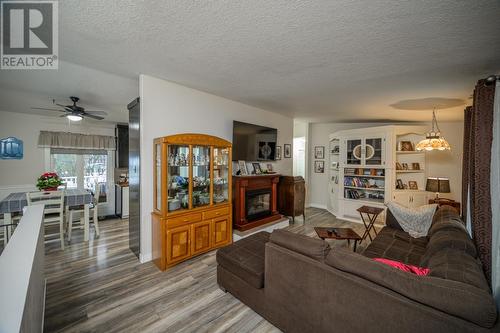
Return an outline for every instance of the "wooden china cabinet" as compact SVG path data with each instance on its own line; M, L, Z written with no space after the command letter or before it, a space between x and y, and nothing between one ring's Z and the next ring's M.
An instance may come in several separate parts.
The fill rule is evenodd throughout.
M230 142L217 137L200 134L180 134L154 139L154 188L153 192L154 208L152 215L153 245L153 261L162 270L199 254L230 244L232 240L232 209L231 204L232 146Z

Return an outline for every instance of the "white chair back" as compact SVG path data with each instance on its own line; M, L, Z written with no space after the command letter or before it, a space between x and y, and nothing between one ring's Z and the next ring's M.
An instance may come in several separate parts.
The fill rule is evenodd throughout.
M64 191L49 191L45 192L41 191L39 192L28 192L27 197L28 205L32 205L41 204L45 205L44 213L47 214L55 213L64 214Z

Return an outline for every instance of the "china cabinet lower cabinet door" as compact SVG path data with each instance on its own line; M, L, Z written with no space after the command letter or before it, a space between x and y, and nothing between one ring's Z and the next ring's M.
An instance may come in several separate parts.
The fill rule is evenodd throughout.
M167 230L167 265L184 259L191 255L190 246L190 232L191 226L187 225Z
M208 251L211 247L211 221L203 221L201 222L194 223L190 226L192 226L192 235L191 233L192 238L191 245L192 243L191 249L192 255Z
M213 222L214 226L214 237L213 246L215 247L223 245L229 242L230 238L230 228L229 224L230 222L228 217L224 217L226 218L215 219Z

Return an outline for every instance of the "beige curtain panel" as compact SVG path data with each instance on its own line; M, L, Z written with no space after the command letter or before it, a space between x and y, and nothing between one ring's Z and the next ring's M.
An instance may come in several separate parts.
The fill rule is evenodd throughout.
M40 131L38 142L38 147L43 148L61 148L84 149L116 150L116 144L115 137L111 136L95 135L90 135L66 132L62 132Z

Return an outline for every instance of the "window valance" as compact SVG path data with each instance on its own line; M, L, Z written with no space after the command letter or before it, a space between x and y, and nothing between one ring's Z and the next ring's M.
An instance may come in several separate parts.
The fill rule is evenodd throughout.
M90 135L66 132L62 132L40 131L38 142L38 147L43 148L58 148L83 149L116 150L116 144L115 137L111 136L95 135Z

